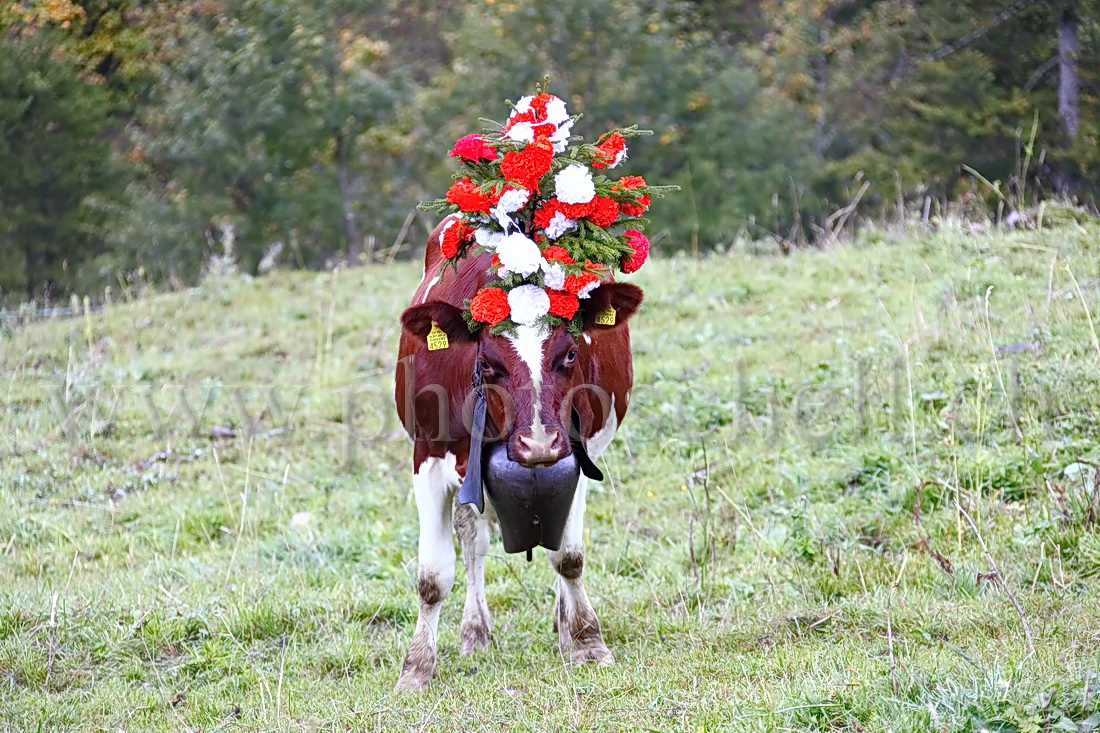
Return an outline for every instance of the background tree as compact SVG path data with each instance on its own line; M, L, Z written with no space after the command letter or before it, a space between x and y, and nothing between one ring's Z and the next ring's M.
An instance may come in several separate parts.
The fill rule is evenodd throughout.
M16 0L0 5L6 131L0 157L4 177L0 281L7 292L90 291L138 266L156 280L198 278L204 262L231 243L239 265L249 271L281 246L283 263L306 267L408 255L435 222L413 211L417 200L439 196L453 140L479 126L478 116L507 117L503 99L520 96L547 73L572 110L585 113L578 134L636 122L657 134L635 142L623 171L681 184L682 191L655 209L658 248L702 249L730 243L741 233L797 242L819 242L826 218L860 192L859 213L873 217L917 201L989 198L987 188L968 169L1034 196L1060 194L1090 204L1100 186L1097 70L1100 66L1100 0L648 0L442 2L325 0ZM35 163L39 154L72 161L69 171ZM1022 153L1034 130L1035 142L1027 171Z
M337 3L241 0L210 21L192 24L182 41L190 52L176 65L164 69L155 88L156 97L133 134L140 181L132 188L132 203L119 228L117 243L131 261L186 277L193 276L203 259L231 239L241 264L251 270L274 243L288 244L301 264L315 265L337 252L356 260L362 251L360 200L367 196L367 168L358 143L370 128L395 112L401 87L396 72L382 76L375 68L388 54L388 44L359 32L355 17Z
M76 67L53 58L52 39L44 33L0 43L0 269L0 293L19 291L29 297L48 296L60 287L77 281L84 262L104 249L103 230L105 207L118 192L107 133L109 129L109 99L104 89L81 82Z

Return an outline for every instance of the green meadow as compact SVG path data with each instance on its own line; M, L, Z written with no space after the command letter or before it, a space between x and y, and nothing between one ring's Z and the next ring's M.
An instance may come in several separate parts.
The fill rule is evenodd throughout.
M586 582L617 665L573 667L559 654L551 627L554 575L545 557L506 556L495 538L487 566L487 592L495 626L492 650L465 658L457 652L463 573L442 612L439 677L423 694L392 691L416 619L416 514L410 483L410 445L398 426L391 395L399 314L423 274L416 263L330 272L211 277L192 290L146 295L121 282L102 310L65 320L0 322L0 731L609 730L1100 731L1100 224L1066 209L1050 208L1037 230L976 232L950 220L935 227L867 230L851 245L784 255L745 243L705 258L656 259L630 280L646 288L647 301L632 324L636 382L631 414L601 464L607 479L589 490Z

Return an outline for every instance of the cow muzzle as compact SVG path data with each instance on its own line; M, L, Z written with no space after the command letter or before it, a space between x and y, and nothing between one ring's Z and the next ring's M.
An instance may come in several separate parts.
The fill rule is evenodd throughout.
M536 435L529 427L516 432L511 441L511 452L516 462L528 468L536 468L548 466L558 462L569 454L569 443L563 431L557 428L545 428L541 431L541 435Z

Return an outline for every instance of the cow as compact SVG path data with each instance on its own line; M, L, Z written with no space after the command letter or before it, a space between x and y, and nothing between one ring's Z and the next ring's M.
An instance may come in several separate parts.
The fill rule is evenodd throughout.
M489 647L492 627L484 590L484 570L493 513L490 505L481 514L470 504L454 504L455 493L466 474L471 446L472 377L477 369L485 388L488 434L506 442L509 458L527 467L549 466L571 454L574 435L593 460L606 450L626 414L633 377L628 319L638 310L644 294L637 286L613 282L609 275L581 304L584 330L575 338L564 324L548 332L522 325L513 333L498 336L486 327L473 334L462 316L464 302L490 281L490 253L468 256L444 270L439 240L448 218L428 238L424 260L424 277L402 317L399 356L395 377L395 400L400 420L413 442L413 490L419 518L418 565L419 614L397 685L398 691L427 687L437 670L437 631L441 605L454 585L456 558L451 524L458 537L466 572L466 599L460 630L460 649L464 656ZM583 583L586 477L580 476L559 549L547 553L558 578L553 622L561 650L575 663L590 661L611 665L614 661ZM427 340L437 327L447 336L447 348L428 349Z

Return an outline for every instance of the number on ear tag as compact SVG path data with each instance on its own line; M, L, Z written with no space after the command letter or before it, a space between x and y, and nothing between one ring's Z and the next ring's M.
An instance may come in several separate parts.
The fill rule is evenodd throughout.
M597 314L595 318L595 323L598 325L612 326L616 324L616 310L609 304L606 309Z
M440 350L449 348L449 340L447 334L439 327L437 323L433 322L432 327L426 339L429 352L430 351Z

